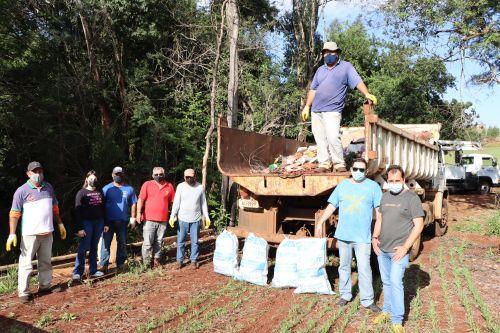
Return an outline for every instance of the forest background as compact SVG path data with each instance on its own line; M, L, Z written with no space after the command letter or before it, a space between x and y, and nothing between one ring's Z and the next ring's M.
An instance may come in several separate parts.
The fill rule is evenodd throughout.
M343 48L342 58L353 64L371 91L380 99L376 111L384 120L396 123L443 123L441 137L447 139L481 139L486 135L498 137L498 127L477 131L477 112L471 102L444 99L445 92L458 81L446 68L447 61L476 62L483 71L467 78L469 85L496 86L500 80L498 74L499 61L498 2L485 0L434 1L420 0L359 1L359 6L372 11L352 22L334 20L323 37L317 31L321 10L330 0L292 0L288 9L280 10L272 0L214 0L201 2L193 0L1 0L0 8L0 245L8 236L8 212L15 189L26 181L25 170L29 161L38 160L44 165L46 178L55 188L70 236L66 241L54 240L54 255L73 252L77 243L73 226L74 197L87 171L96 169L102 186L111 180L111 169L117 165L124 167L129 183L139 190L141 183L150 178L152 166L164 166L170 181L176 184L182 181L182 171L193 166L206 187L213 219L219 226L227 223L227 181L219 174L216 163L217 117L224 117L231 126L246 130L312 141L311 129L298 119L313 72L323 63L319 53L325 39L336 41ZM364 99L358 92L350 92L343 114L343 125L361 125L363 120L360 108ZM385 38L374 35L369 15L377 15L385 24ZM279 58L272 52L274 40L269 34L280 37L284 52ZM1 245L0 263L16 261L17 250L7 254ZM439 52L429 51L429 44L440 42ZM132 237L141 238L136 231Z

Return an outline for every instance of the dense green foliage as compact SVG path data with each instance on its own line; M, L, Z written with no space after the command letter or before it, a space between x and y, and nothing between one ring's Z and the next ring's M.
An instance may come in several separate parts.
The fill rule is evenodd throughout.
M71 218L74 196L88 170L95 169L101 177L101 184L109 183L112 166L121 165L127 170L130 183L138 189L141 183L150 177L152 166L163 165L174 184L180 180L182 170L190 166L200 171L210 117L210 89L217 34L220 26L222 1L213 1L206 7L200 7L195 0L164 1L156 0L125 1L121 0L44 1L6 0L0 2L0 148L1 245L7 233L7 215L14 189L25 181L24 171L29 160L39 160L45 167L47 180L55 186L64 220L69 226L69 235L73 234ZM368 33L361 22L350 25L334 21L329 38L337 41L344 50L343 58L353 63L371 90L381 100L377 112L387 120L401 123L444 122L443 137L456 137L464 127L475 122L471 104L443 101L443 92L455 82L439 58L420 57L421 50L414 46L382 42ZM290 32L293 27L290 13L282 15L266 0L237 2L240 10L240 35L238 44L240 67L238 127L268 134L296 137L299 133L298 114L305 91L298 88L296 44L293 35L287 34L284 62L274 60L267 36L270 31ZM228 60L227 39L225 35L218 74L217 113L224 115L227 104ZM226 216L218 207L220 180L216 165L216 148L211 149L208 174L208 190L212 210ZM348 124L359 124L361 120L359 108L363 100L359 92L349 94L344 121ZM62 243L56 237L55 253L72 251L76 244L73 237ZM90 35L84 31L82 22L87 21ZM8 259L12 260L17 253L11 253Z

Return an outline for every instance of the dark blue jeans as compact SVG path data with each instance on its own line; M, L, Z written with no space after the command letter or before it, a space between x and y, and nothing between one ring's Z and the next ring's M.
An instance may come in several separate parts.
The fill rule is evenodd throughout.
M190 234L191 246L191 252L190 259L192 263L196 262L199 253L198 244L200 221L190 223L179 221L178 220L177 240L177 261L181 263L184 259L186 239L188 233Z
M109 228L108 232L103 232L103 237L102 241L101 246L100 266L109 266L110 251L110 247L113 237L114 233L116 233L117 245L116 263L118 267L124 265L126 258L126 241L127 227L128 221L109 221Z
M104 222L103 219L99 219L95 220L82 220L83 228L87 236L80 238L79 243L73 274L83 275L85 268L85 255L88 250L89 252L89 270L91 275L97 271L97 253L98 243L103 231Z

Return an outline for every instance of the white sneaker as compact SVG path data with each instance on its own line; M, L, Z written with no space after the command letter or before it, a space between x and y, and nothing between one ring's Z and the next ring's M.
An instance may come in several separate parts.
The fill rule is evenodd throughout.
M95 273L90 276L93 278L100 277L104 275L105 274L101 271L96 271Z
M73 274L72 277L72 279L76 281L76 280L80 280L81 279L81 275L79 274Z

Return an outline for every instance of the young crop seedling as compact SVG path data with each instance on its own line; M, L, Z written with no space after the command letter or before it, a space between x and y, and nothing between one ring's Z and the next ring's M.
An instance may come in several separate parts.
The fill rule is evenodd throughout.
M60 315L60 319L64 321L72 321L77 319L77 316L75 314L68 312L64 312L64 313Z
M47 326L51 324L53 321L53 317L51 313L49 313L41 316L38 321L37 321L35 326L38 328L42 328Z

